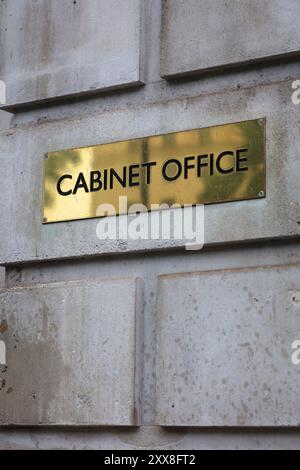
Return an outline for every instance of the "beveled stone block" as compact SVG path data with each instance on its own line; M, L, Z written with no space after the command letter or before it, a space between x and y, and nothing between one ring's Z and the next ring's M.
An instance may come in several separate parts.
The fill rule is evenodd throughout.
M6 84L6 106L12 110L23 105L82 95L88 95L106 90L143 84L143 51L142 4L140 0L91 0L63 2L59 0L41 0L37 2L33 0L10 0L0 5L1 52L0 77Z
M296 0L220 0L213 2L209 0L163 0L161 73L163 77L170 78L187 74L194 74L220 68L227 68L295 54L300 52L300 31L298 25L300 14L300 3Z
M298 426L300 422L300 409L297 397L300 386L300 368L292 363L292 343L299 337L300 321L298 296L299 290L300 266L288 266L227 270L160 276L157 312L157 387L156 392L157 408L156 423L165 426Z
M139 379L140 370L139 363L140 358L137 340L141 335L139 320L140 316L140 287L136 278L114 278L88 281L74 281L0 290L0 323L3 327L0 333L0 339L6 343L7 364L0 366L0 425L106 425L131 426L138 425L140 420Z

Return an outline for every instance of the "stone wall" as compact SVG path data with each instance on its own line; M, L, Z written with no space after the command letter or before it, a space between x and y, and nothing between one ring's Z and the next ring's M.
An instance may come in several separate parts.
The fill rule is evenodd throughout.
M183 449L194 448L300 448L298 392L300 384L300 367L291 362L293 340L300 339L300 237L299 137L300 105L292 104L292 83L300 77L300 3L296 0L83 0L22 0L3 0L0 4L0 79L6 82L6 102L0 114L0 333L7 350L7 366L0 365L0 448L94 448L115 449L142 448ZM42 225L44 156L45 152L266 117L266 198L205 206L205 246L201 251L187 252L180 241L100 241L96 235L97 219Z

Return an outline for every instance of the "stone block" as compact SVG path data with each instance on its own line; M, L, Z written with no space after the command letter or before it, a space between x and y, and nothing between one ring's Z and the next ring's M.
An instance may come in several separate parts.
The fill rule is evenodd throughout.
M163 77L170 78L187 74L203 73L215 69L223 69L300 53L300 31L298 27L298 22L300 15L300 5L298 0L220 0L213 2L209 0L163 0L161 73Z
M0 69L0 78L6 82L6 108L13 110L19 106L81 95L88 95L106 90L143 84L143 48L142 5L141 0L83 0L63 2L59 0L42 0L38 2L34 0L10 0L1 4L0 9L1 52Z
M300 422L300 412L297 396L300 385L300 368L291 361L293 351L292 344L300 335L299 285L300 266L296 265L177 274L159 277L157 315L157 381L156 396L157 404L156 423L163 426L298 426Z
M141 293L138 280L134 278L111 278L86 281L72 281L0 290L0 338L6 345L7 364L0 366L0 425L101 425L134 426L139 424L140 418L139 380L140 370L139 339L142 335L140 320L140 299Z

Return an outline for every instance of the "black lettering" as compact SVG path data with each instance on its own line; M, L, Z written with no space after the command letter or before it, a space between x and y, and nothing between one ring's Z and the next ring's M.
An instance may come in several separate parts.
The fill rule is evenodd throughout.
M126 167L123 167L123 179L112 167L110 170L110 189L113 189L113 178L116 178L123 188L126 187Z
M195 164L188 164L189 161L193 161L195 160L195 156L189 156L184 158L184 179L187 179L188 177L188 170L194 168L195 168Z
M60 177L57 182L57 192L62 196L66 196L71 194L72 192L72 190L71 189L67 191L62 191L61 186L62 181L65 179L71 179L72 181L72 175L66 174Z
M93 171L91 171L90 176L90 192L92 192L99 191L102 187L101 176L101 172L97 170Z
M134 172L135 169L139 168L140 165L138 164L134 164L129 166L129 187L134 186L138 186L139 184L139 182L135 181L133 181L133 179L139 176L139 172Z
M213 176L214 174L214 155L212 152L210 155L210 176Z
M168 181L173 181L175 180L181 175L182 171L182 166L179 160L175 159L170 159L165 162L162 169L162 174L164 179ZM176 166L177 164L177 172L176 174L172 176L168 176L167 173L167 168L169 164L172 164L173 162Z
M197 158L197 176L200 177L202 176L202 167L207 167L208 165L208 163L206 162L202 162L202 159L207 159L208 157L208 155L206 154L202 155L198 155Z
M103 189L106 190L107 190L107 169L104 169L103 182Z
M142 165L141 166L146 168L146 184L150 184L151 182L151 168L152 166L156 166L156 162L145 162L147 163L142 163Z
M240 163L245 162L248 160L246 156L241 156L240 154L243 152L248 152L248 149L246 148L242 148L244 149L237 149L236 154L236 170L237 172L242 171L246 171L248 170L248 166L242 167L241 168Z
M82 172L80 172L77 179L73 192L73 194L76 194L78 190L78 189L83 188L86 193L88 193L89 192L88 187L85 180L84 176Z
M225 151L218 155L218 156L216 160L216 167L218 172L222 174L226 174L231 173L234 171L234 167L224 168L221 167L221 162L222 158L228 155L233 156L234 156L234 153L230 151Z

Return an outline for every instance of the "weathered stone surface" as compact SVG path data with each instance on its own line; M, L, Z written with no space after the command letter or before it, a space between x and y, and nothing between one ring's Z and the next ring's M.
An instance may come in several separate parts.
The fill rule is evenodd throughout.
M300 32L296 18L300 17L300 5L298 0L219 0L215 2L208 0L163 0L161 73L164 77L168 78L236 65L247 64L257 61L299 53L300 49Z
M143 402L140 428L96 426L86 411L84 417L90 428L58 426L51 430L48 426L0 426L0 449L178 449L300 449L300 431L293 427L260 428L222 427L154 427L156 372L155 367L157 275L212 270L234 270L236 278L241 267L241 286L247 285L246 273L258 265L300 263L299 148L300 107L291 103L292 82L300 78L300 60L288 60L298 48L298 7L292 15L287 10L278 18L278 1L272 1L273 12L257 23L257 36L251 44L243 44L249 37L250 18L267 6L269 1L237 1L239 8L232 8L233 19L244 4L250 11L248 17L234 27L232 36L220 30L220 23L230 25L230 18L222 18L215 4L223 5L222 0L208 3L212 16L210 29L219 28L217 37L206 37L204 44L196 43L200 31L189 28L197 22L207 31L208 11L203 22L200 14L174 43L179 47L179 58L167 66L174 67L167 78L181 76L181 80L161 80L161 69L166 67L161 59L161 0L141 1L144 11L146 47L140 58L140 75L126 73L120 85L118 49L119 37L117 32L110 54L105 55L101 45L94 43L103 33L85 29L85 5L96 13L99 5L112 6L109 16L119 25L127 20L127 13L117 16L113 0L64 0L38 1L2 0L0 4L0 27L13 26L13 41L5 42L5 50L1 48L6 33L1 29L0 48L0 81L4 63L15 68L17 88L25 77L27 84L24 90L16 88L16 96L8 99L37 100L31 108L21 101L17 102L18 112L14 114L0 112L0 226L0 263L7 263L5 285L9 292L34 292L37 297L49 287L54 293L73 280L80 288L104 273L107 278L137 276L144 280L143 315L145 322L144 334L138 336L143 342ZM42 226L42 180L44 152L71 147L82 146L256 118L267 116L267 199L209 206L205 208L205 239L213 245L193 254L173 249L178 244L165 241L102 242L96 238L97 219ZM19 372L18 382L26 391L31 386L31 373L54 395L53 388L58 389L57 396L61 398L64 385L57 386L57 378L48 374L56 356L50 356L42 383L30 353L29 360ZM48 321L74 331L76 324L70 326L70 318L78 319L74 302L65 294L65 305L57 301L58 321L51 310ZM69 38L61 43L62 29L56 36L60 43L58 48L45 25L46 21L39 18L28 21L26 3L51 13L49 25L62 25ZM38 300L32 301L33 313L28 293L19 325L26 322L23 339L28 342L29 331L26 318L38 326L32 332L42 331ZM41 56L28 58L28 46L19 46L25 37L34 38L30 45L34 54L45 47L48 38L54 45L53 54L42 63ZM10 398L9 406L21 406L19 398L5 384L4 393L0 393L0 404ZM80 16L82 27L76 50L68 56L68 42L76 46L76 38L70 27ZM97 48L94 72L83 79L82 69L95 49ZM4 336L15 354L14 343L10 338L11 326L0 322L0 342ZM95 334L84 321L77 323L76 337ZM277 381L287 381L287 387L299 366L293 366L289 380L279 370L274 372ZM216 311L229 304L226 291L222 294L217 286L219 302ZM24 398L35 425L38 413L31 400ZM202 312L211 300L216 285L212 282L211 297L197 300ZM240 61L228 72L233 63L220 63L220 55L228 61L232 51ZM278 291L274 296L275 305L287 282L283 276L283 286L276 281L273 285ZM82 376L77 382L85 394L85 385L94 391L93 370L88 383L82 385ZM255 294L259 283L264 284L262 275L255 283L250 275L250 291ZM16 47L27 54L23 59L8 56ZM299 395L293 387L287 395L287 405ZM183 395L186 389L194 392L194 385L187 382L178 394ZM257 50L250 60L245 54L254 44ZM252 324L246 342L252 339L257 326ZM286 60L278 60L278 49L283 43L287 46L280 55ZM2 19L12 4L14 17ZM267 58L266 51L273 56L273 64L261 63ZM218 356L222 340L211 345ZM126 61L130 65L134 52L128 48ZM196 33L188 48L186 40L192 30ZM262 23L270 36L260 38ZM78 18L64 16L67 11L80 13ZM220 45L220 53L210 54L214 45ZM263 358L268 366L271 360L266 349ZM70 304L73 314L60 314ZM215 69L216 73L201 74L207 67ZM146 86L130 86L143 80L144 71ZM282 30L287 13L291 16L289 24ZM16 27L18 19L25 25L22 32ZM276 18L276 32L272 35L273 14ZM123 87L117 92L108 92L115 78L113 88ZM10 314L15 315L16 309L10 299ZM192 80L182 78L194 73L199 75ZM199 57L204 55L207 63L199 65ZM131 19L126 33L132 38ZM75 365L83 371L81 356ZM63 19L51 15L62 10ZM240 304L248 302L242 291ZM295 328L295 339L300 337L300 328ZM232 294L234 305L237 294L237 287ZM292 300L293 309L297 303L298 294ZM132 303L130 294L122 303ZM275 367L277 349L272 349ZM289 313L286 318L287 327L291 324ZM207 322L207 331L216 329ZM40 366L47 362L41 354ZM275 319L269 322L275 332ZM100 320L92 321L97 330ZM58 350L65 350L57 339ZM189 314L188 304L182 315ZM233 343L238 329L233 329ZM112 309L117 302L110 298ZM70 379L60 374L61 381ZM187 58L180 53L187 49ZM244 365L251 362L247 355ZM216 387L211 387L209 393L213 394ZM69 98L75 89L75 99ZM283 2L286 10L290 2ZM151 253L156 248L165 250ZM63 421L67 410L62 410ZM32 70L26 69L26 60ZM116 256L98 256L107 253ZM234 398L238 391L235 384Z
M267 196L263 199L205 206L205 243L210 244L293 236L300 235L300 215L299 158L300 149L299 132L299 110L291 101L291 79L283 82L228 91L186 99L171 100L164 103L116 110L88 115L75 119L66 119L23 126L0 132L0 197L3 202L0 206L0 263L4 264L14 262L84 256L97 254L130 252L155 249L170 249L176 246L182 246L182 242L165 240L99 240L96 235L97 219L42 225L43 185L43 173L44 153L48 151L128 139L157 133L159 123L159 134L179 130L210 126L230 122L266 117L266 150ZM180 122L173 117L180 116Z
M0 4L0 78L6 82L6 106L16 107L21 105L81 94L90 94L107 89L137 85L143 83L143 50L142 5L140 0L91 0L62 2L58 0L42 0L38 2L31 0L9 0Z
M4 267L0 266L0 288L3 287L4 287L5 283L5 274L6 272Z
M133 278L118 278L79 282L75 281L20 288L4 289L0 290L0 323L6 327L1 330L0 338L5 341L7 352L7 366L0 367L0 424L36 425L40 424L75 425L137 425L139 421L139 356L136 336L141 337L139 321L140 291L137 280Z
M4 129L9 128L11 123L12 117L13 115L10 113L0 110L0 130Z
M300 410L297 396L300 385L300 368L291 361L293 342L299 334L300 326L299 305L296 294L299 290L300 266L296 265L180 274L162 276L159 281L157 316L157 385L156 389L157 411L156 424L173 426L297 426L300 422Z
M174 449L179 451L188 450L184 454L192 455L191 449L212 450L300 450L300 444L299 431L287 427L272 432L268 429L261 428L249 429L242 432L240 428L222 429L217 428L208 430L202 429L190 429L188 433L186 428L171 429L154 426L143 426L129 431L125 428L120 430L103 428L83 429L75 431L56 428L55 432L44 427L27 429L18 428L10 429L0 429L0 450L31 450L35 449L46 450L52 449L57 450L125 450L129 451L138 450L148 450L159 449L170 452Z

